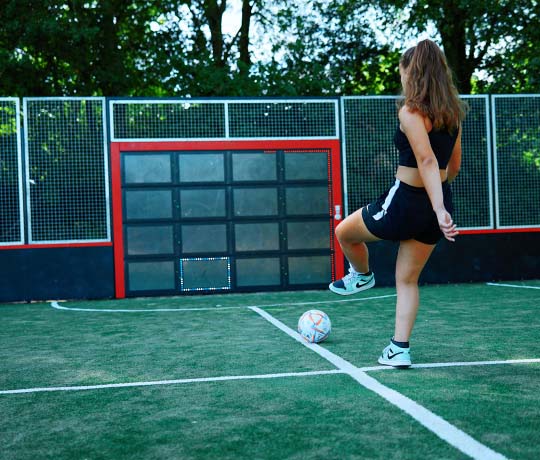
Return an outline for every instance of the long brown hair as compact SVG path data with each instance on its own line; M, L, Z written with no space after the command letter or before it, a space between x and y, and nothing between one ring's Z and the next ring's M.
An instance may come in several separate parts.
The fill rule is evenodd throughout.
M458 128L466 113L466 104L460 100L458 92L454 83L452 73L447 63L445 56L439 47L431 40L422 40L414 47L408 49L402 56L400 60L400 66L408 73L403 90L403 98L400 102L400 106L407 105L411 110L416 111L427 117L432 121L434 129L439 129L443 128L452 131Z

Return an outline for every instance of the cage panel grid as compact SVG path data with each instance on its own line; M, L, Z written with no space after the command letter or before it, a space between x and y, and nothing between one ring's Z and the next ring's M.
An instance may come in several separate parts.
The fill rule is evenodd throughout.
M339 131L338 106L337 99L315 100L283 100L267 99L235 100L199 100L195 99L161 100L150 99L146 100L109 100L111 138L112 142L129 141L146 141L252 139L337 139Z
M393 135L398 124L396 102L396 97L367 98L363 97L347 97L342 99L342 115L344 130L344 142L343 155L345 194L345 210L347 215L362 207L384 192L391 183L398 164L397 152L393 144Z
M506 228L540 227L540 95L497 95L492 98L492 108L493 124L495 128L495 168L497 227Z
M108 186L108 163L106 151L104 98L25 98L24 102L27 187L27 206L30 243L110 241L109 191Z
M0 225L0 245L24 244L24 226L28 227L28 243L40 243L110 241L106 117L103 98L24 98L25 163L22 162L17 98L0 98L0 183L3 200ZM463 96L471 107L463 125L463 162L461 171L453 185L456 221L461 229L524 228L540 226L537 193L540 189L540 133L540 95L498 95L492 97L490 106L488 96ZM110 100L111 140L209 139L339 138L338 99L261 99L231 100ZM341 97L345 183L345 209L347 214L373 200L391 184L398 159L392 138L398 123L395 97L362 97ZM151 172L156 183L168 183L173 179L168 171L161 169ZM260 168L261 180L275 180L275 168ZM195 181L186 164L177 172L186 181ZM150 180L132 167L130 180L134 182ZM204 157L204 165L218 172L215 181L223 180L223 168L215 168ZM250 171L235 170L235 180L243 181L243 173L253 172L246 163L242 167ZM322 158L319 172L312 177L290 176L313 181L325 172ZM193 166L207 182L209 175L200 166ZM303 174L302 165L304 158L298 159L297 174ZM23 210L23 183L26 191L26 215Z
M111 133L112 141L133 140L202 139L223 138L227 137L225 126L225 104L222 102L178 100L172 101L148 100L143 101L133 100L110 101L111 126Z
M228 105L230 138L285 138L289 139L300 138L336 138L338 134L336 118L337 118L337 105L335 101L310 101L306 100L301 102L287 101L235 102Z
M2 203L0 210L0 245L7 245L22 244L24 240L23 211L23 201L21 155L20 125L19 120L20 115L19 100L15 98L0 98L0 187Z
M494 205L492 177L491 135L489 120L489 102L487 96L462 96L469 108L462 127L462 162L459 174L452 184L453 200L455 210L453 217L460 229L494 229Z
M382 194L393 182L398 163L398 153L393 142L394 133L399 127L397 108L397 97L343 97L342 102L342 115L344 127L344 165L345 203L347 215L364 206ZM460 229L468 229L493 228L492 193L490 177L491 166L489 140L489 129L486 96L472 96L466 98L470 111L464 123L462 144L463 154L463 166L460 174L453 185L455 211L453 216Z

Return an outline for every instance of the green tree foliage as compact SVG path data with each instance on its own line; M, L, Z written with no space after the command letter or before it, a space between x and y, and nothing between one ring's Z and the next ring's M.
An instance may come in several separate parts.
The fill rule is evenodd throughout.
M145 59L150 41L147 32L149 20L156 16L163 3L159 0L149 0L142 2L120 0L80 1L31 0L23 2L15 0L6 0L0 12L0 20L3 26L0 30L0 75L2 93L13 96L82 95L132 95L137 88L150 86L157 82L150 82L141 64Z
M495 93L540 93L540 2L524 2L529 4L515 26L516 30L512 39L506 41L504 51L491 56L486 69L489 74L489 78L475 82L477 91Z
M0 19L5 26L0 31L0 86L2 94L14 96L80 95L145 96L187 95L194 96L291 95L322 95L326 94L395 92L399 82L395 75L396 54L377 44L361 9L344 0L298 2L254 0L242 0L241 19L237 32L229 35L223 32L226 9L231 7L230 0L135 0L69 1L47 0L22 2L7 0L6 7L0 11ZM262 47L262 41L255 38L254 26L270 48L257 49L258 62L254 62L254 47Z
M278 28L289 33L288 41L279 40L273 43L273 55L281 57L259 67L265 76L264 81L271 82L265 89L269 94L308 95L343 94L395 94L399 89L399 77L397 71L399 53L377 42L367 15L368 6L345 0L336 0L324 1L316 0L299 2L286 2L277 13Z
M434 25L463 92L540 92L539 22L540 6L538 0L467 1L463 0L376 0L368 5L358 0L239 0L241 19L235 31L226 34L227 11L234 6L231 0L29 0L4 0L0 13L0 93L7 96L90 95L125 96L213 96L375 94L396 94L399 90L397 64L404 40L424 30L429 24ZM374 16L382 13L393 39L384 44L377 39Z
M160 91L166 94L198 96L236 96L257 94L259 90L257 83L251 75L250 28L256 16L260 13L262 0L242 0L242 19L237 31L231 35L224 32L224 15L229 5L226 0L199 0L187 1L168 1L166 6L154 20L154 24L159 26L152 39L160 45L155 51L154 64L146 71L154 74L154 79L161 82Z
M506 92L525 91L540 91L538 75L538 27L540 23L540 3L536 0L477 0L473 2L466 0L378 0L376 3L383 9L387 21L396 30L410 29L420 31L424 30L430 24L435 26L440 36L441 42L450 65L455 73L460 92L467 94L474 90L501 90ZM475 72L484 74L483 81L476 81Z

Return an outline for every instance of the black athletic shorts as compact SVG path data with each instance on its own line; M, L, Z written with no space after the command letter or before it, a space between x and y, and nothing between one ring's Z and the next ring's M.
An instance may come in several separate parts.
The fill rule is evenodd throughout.
M377 237L385 240L400 241L412 239L428 244L436 244L443 235L440 230L436 216L425 188L414 187L397 180L395 184L375 201L364 207L362 211L362 216L366 226L371 233ZM450 185L445 181L442 185L445 207L449 213L453 213L452 195Z

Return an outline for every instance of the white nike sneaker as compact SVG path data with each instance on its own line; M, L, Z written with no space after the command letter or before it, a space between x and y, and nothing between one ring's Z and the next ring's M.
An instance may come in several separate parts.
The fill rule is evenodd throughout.
M349 274L341 279L329 284L329 289L333 292L340 295L350 295L369 289L375 285L375 280L374 275L372 272L368 275L361 274L355 271L351 268L349 268Z
M398 368L407 368L411 366L410 348L402 348L397 346L391 342L383 351L381 355L377 361L381 364L391 366Z

